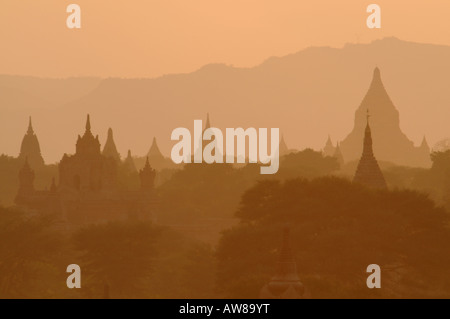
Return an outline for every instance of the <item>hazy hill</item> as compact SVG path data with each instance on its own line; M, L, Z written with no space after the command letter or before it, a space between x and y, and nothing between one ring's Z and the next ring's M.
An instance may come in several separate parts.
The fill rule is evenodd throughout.
M60 106L80 97L88 93L98 86L102 79L98 78L91 78L87 77L81 78L53 79L45 79L33 77L6 75L0 75L0 85L2 96L9 91L13 94L19 91L23 96L13 97L2 98L2 106L8 106L16 108L24 108L28 107L35 108L45 101L45 107ZM36 99L35 103L26 99Z
M371 83L374 66L378 66L381 70L385 87L400 114L400 126L404 133L418 145L425 133L431 145L438 140L450 134L448 123L450 100L450 47L406 42L392 37L366 44L349 44L342 48L310 48L287 56L269 59L257 67L245 69L218 64L208 65L190 74L175 74L153 79L105 79L97 86L94 79L80 80L77 90L71 90L68 80L51 80L56 94L63 94L52 100L65 102L50 110L44 110L40 99L49 100L53 96L46 80L15 79L15 88L22 91L23 95L12 94L9 102L1 98L0 113L0 152L16 155L27 124L27 115L33 115L34 128L39 137L44 158L51 162L59 160L63 152L73 152L77 134L82 133L84 129L85 112L91 114L93 132L100 135L101 143L105 142L108 127L114 127L116 145L123 156L129 148L137 155L146 155L153 137L157 137L162 152L168 157L171 145L170 132L179 125L192 128L194 119L205 119L206 112L210 112L212 125L220 127L280 127L290 148L322 148L329 133L334 141L343 139L353 128L354 114ZM9 82L4 78L0 82L0 88ZM43 86L48 90L43 95L38 94ZM29 107L23 107L24 101L30 101ZM36 104L32 103L32 96L36 96Z

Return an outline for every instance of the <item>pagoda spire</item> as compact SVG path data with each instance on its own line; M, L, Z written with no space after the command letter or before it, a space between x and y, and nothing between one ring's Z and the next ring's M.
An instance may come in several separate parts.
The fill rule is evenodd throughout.
M85 129L86 128L84 135L82 137L78 136L78 139L76 145L76 154L80 154L79 155L83 154L83 156L88 154L93 155L101 154L99 138L98 140L98 134L95 138L91 131L90 115L88 113L86 123Z
M283 135L282 133L281 138L279 145L279 156L283 156L289 153L289 149L288 148L284 138L284 133Z
M159 170L166 167L167 163L166 159L160 150L158 145L157 142L156 137L154 137L149 151L147 154L147 156L149 160L149 162L153 168Z
M86 132L91 132L90 116L91 115L87 114L86 128Z
M156 173L154 169L151 166L149 162L149 158L147 156L146 161L144 168L139 171L140 178L141 184L141 190L144 191L152 191L154 188L154 184Z
M31 135L35 133L34 132L32 125L32 120L30 115L29 119L29 123L28 127L27 134Z
M372 188L376 188L383 189L387 188L386 182L376 159L373 152L372 138L369 120L370 115L367 109L367 120L364 139L363 146L363 150L362 155L360 160L354 177L353 182L365 185Z
M113 130L110 128L108 129L107 140L103 149L103 150L102 154L107 157L110 157L117 161L120 161L120 155L116 147L113 136Z
M147 156L151 158L152 160L156 158L159 159L161 158L164 159L164 157L159 148L157 142L156 137L153 137L152 144L149 151Z
M424 136L421 144L421 148L428 149L429 151L429 146L425 135Z
M25 158L28 158L29 163L34 167L38 169L44 165L44 161L42 157L39 142L36 134L33 129L31 116L30 116L27 130L22 140L20 149L19 158L22 162L25 162Z
M365 153L366 155L367 156L375 156L373 155L372 138L371 131L369 122L370 114L368 108L366 118L367 122L366 123L365 134L363 146L363 157Z
M430 148L425 135L424 136L422 142L418 149L418 151L421 157L421 161L429 166L431 165Z
M381 82L381 74L380 70L378 66L377 65L374 69L373 76L373 81L377 82Z

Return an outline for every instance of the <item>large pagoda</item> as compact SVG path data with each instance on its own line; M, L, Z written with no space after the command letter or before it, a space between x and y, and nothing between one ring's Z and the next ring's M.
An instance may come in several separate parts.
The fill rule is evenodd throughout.
M377 161L374 155L372 145L372 138L371 129L369 123L369 113L367 110L367 120L363 145L363 150L361 158L358 164L356 172L353 181L354 183L358 183L372 188L376 188L383 189L387 188L385 180L383 175L380 169Z

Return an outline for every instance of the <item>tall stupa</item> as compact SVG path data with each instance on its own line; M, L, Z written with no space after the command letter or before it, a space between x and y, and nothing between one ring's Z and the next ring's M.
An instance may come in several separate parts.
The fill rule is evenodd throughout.
M363 145L363 151L359 162L357 168L353 181L355 183L365 185L372 188L385 189L387 188L386 182L382 173L380 169L377 161L374 155L373 148L373 144L370 125L369 124L369 113L367 109L367 122L365 130Z
M22 141L20 151L18 158L23 164L27 159L27 163L34 169L44 166L44 160L42 156L38 139L33 129L31 117L29 119L28 128L26 133Z

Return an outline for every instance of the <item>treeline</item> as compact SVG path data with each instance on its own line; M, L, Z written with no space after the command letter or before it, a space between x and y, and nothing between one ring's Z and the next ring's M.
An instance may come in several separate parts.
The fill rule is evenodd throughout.
M209 245L191 240L166 227L157 226L145 221L126 221L87 226L76 230L68 229L52 216L39 216L27 214L13 209L0 208L0 298L206 298L214 295L214 264L213 251ZM81 268L81 289L68 289L65 281L69 275L66 271L69 264L78 264Z
M426 195L412 191L377 191L366 189L339 178L330 177L311 180L297 179L284 182L272 181L261 182L244 194L237 215L241 221L239 226L225 232L217 249L218 267L218 289L228 298L256 298L261 288L274 274L280 246L282 230L287 226L291 229L291 246L301 279L313 298L418 298L450 298L450 257L448 253L450 243L449 214L442 208L437 207ZM382 289L368 289L366 285L366 267L371 264L379 264L382 272Z
M260 176L258 165L248 165L238 168L223 164L191 164L170 173L170 177L157 189L159 200L156 223L141 221L121 221L75 228L59 222L57 217L20 211L14 208L0 208L0 298L258 298L260 289L274 274L280 248L283 227L290 227L292 250L301 280L313 298L417 298L450 298L450 254L449 216L445 206L450 174L450 152L433 154L433 169L423 170L396 167L383 171L392 189L383 191L371 190L351 183L350 177L341 173L336 160L311 150L306 150L282 157L279 173L274 176ZM374 263L380 265L382 273L382 289L369 290L366 286L366 266ZM82 289L67 289L66 284L66 266L75 263L82 268Z

